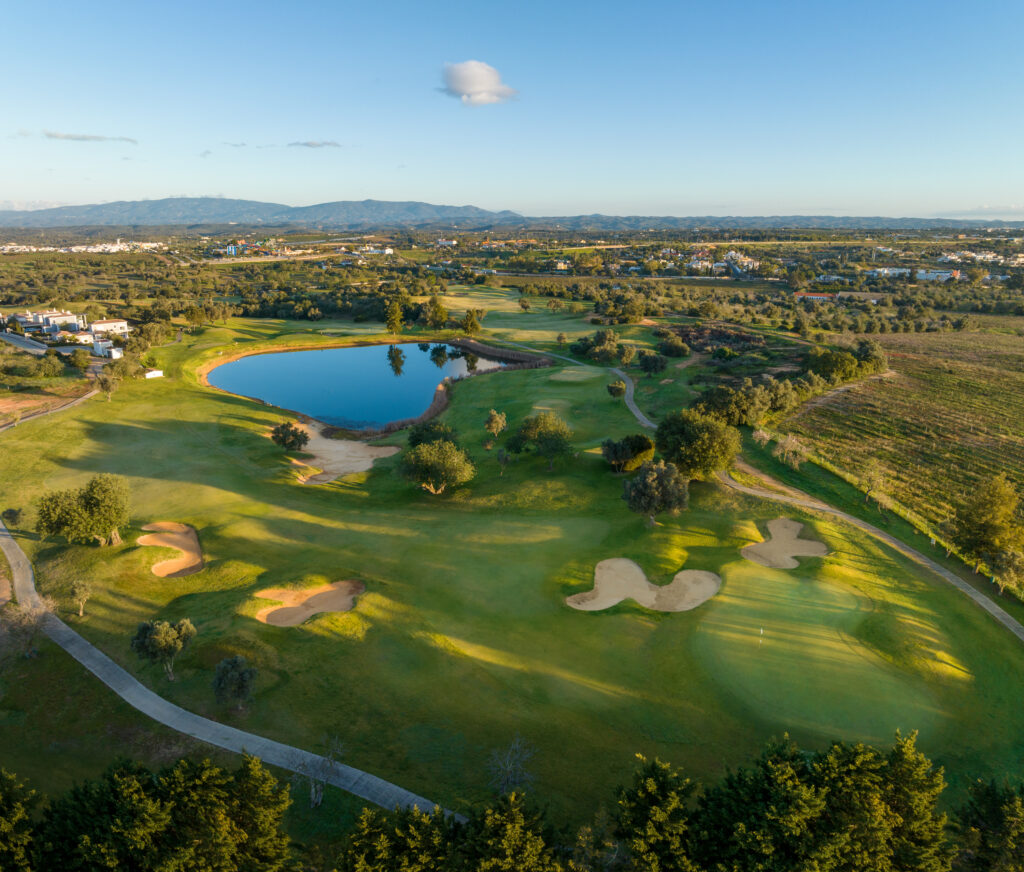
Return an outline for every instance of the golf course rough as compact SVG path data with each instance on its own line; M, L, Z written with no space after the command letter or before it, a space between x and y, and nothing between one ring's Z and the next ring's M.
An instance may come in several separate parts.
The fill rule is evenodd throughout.
M599 456L601 442L638 432L636 419L604 388L608 378L553 380L551 369L519 370L459 382L441 420L457 432L478 471L472 483L438 499L398 476L398 457L380 458L370 469L315 488L297 484L294 464L265 434L294 414L203 387L193 373L203 360L239 343L279 342L286 331L297 345L329 342L296 322L233 318L153 351L169 379L125 381L109 401L87 402L50 419L30 420L0 435L0 506L29 507L45 489L78 487L100 471L125 477L135 517L177 519L200 531L207 562L202 572L170 582L152 574L153 553L132 543L102 548L38 539L27 523L13 532L34 564L38 589L70 612L69 583L80 576L95 581L81 634L158 694L200 715L216 715L210 672L223 657L241 653L262 674L261 686L246 716L246 730L309 750L343 726L348 762L460 811L489 793L487 759L519 732L536 750L531 772L557 820L578 821L630 779L635 752L672 761L696 778L714 778L758 753L767 738L788 732L801 747L821 748L837 737L889 744L896 729L920 731L920 747L945 770L955 792L974 780L1019 772L1024 749L1024 646L962 593L868 534L840 520L795 507L786 512L832 552L784 571L748 561L739 549L761 540L779 505L706 482L693 482L689 509L650 528L622 504L622 482ZM663 613L628 604L585 616L563 601L594 586L595 566L610 555L635 562L653 584L667 585L682 566L721 577L720 591L689 614ZM509 416L497 449L535 408L553 408L571 424L576 455L554 465L527 453L503 467L484 445L490 408ZM34 773L59 770L68 756L52 712L36 713L32 696L12 692L0 699L0 715L14 740L0 744L0 765L24 769L24 742L31 742ZM322 586L335 579L360 579L368 586L354 609L284 629L252 619L262 607L279 607L256 592ZM177 664L174 684L131 654L127 641L140 621L190 618L200 633ZM535 338L516 332L519 314L506 314L509 341L541 341L550 324L577 336L568 317L529 316ZM72 674L49 654L27 665L43 686ZM48 733L43 742L17 726L21 718ZM352 331L352 324L322 321L318 327ZM113 761L94 755L92 772ZM405 440L398 434L379 443L397 446Z

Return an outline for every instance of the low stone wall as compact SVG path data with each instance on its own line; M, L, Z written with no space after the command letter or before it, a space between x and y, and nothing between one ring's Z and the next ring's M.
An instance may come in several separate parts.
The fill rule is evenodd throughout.
M490 346L473 339L465 338L448 340L449 344L463 349L479 356L513 364L531 364L531 368L554 365L553 360L541 354Z

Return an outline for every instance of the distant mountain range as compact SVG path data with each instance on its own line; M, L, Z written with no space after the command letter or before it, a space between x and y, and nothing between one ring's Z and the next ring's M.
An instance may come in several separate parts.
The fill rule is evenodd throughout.
M702 216L698 217L585 215L557 217L527 217L511 211L490 211L471 206L447 206L424 203L368 200L332 202L302 207L246 200L205 197L132 201L26 210L0 210L0 228L63 228L92 226L141 227L194 227L235 224L245 226L302 227L332 230L429 227L470 230L510 227L603 231L730 229L859 229L896 230L1007 227L1024 227L1024 219L1016 222L960 219L818 216Z

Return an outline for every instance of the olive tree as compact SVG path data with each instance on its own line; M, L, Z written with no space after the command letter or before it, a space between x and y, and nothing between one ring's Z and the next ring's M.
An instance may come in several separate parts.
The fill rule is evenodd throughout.
M614 398L622 397L626 392L626 383L620 379L612 382L606 386L609 394Z
M632 479L625 481L623 497L631 511L648 516L650 526L654 526L658 514L667 511L674 513L688 506L688 481L680 475L678 468L674 464L661 461L647 461L641 466L637 475Z
M163 667L168 680L174 681L173 665L177 656L185 650L198 632L190 620L185 618L172 625L165 621L148 621L140 623L131 641L131 649L142 659L158 663Z
M253 688L258 673L255 668L249 666L245 657L241 656L235 656L222 659L216 666L214 679L212 684L216 700L222 704L233 700L240 710L251 698Z
M419 444L407 452L402 462L402 469L405 476L430 493L436 495L443 493L447 488L460 486L472 480L476 471L466 452L449 440L437 440Z
M492 436L496 437L507 428L507 416L503 413L498 412L492 408L489 412L488 417L485 423L485 428Z
M712 475L716 471L727 468L740 449L740 435L737 429L724 423L717 419L692 410L684 410L668 414L659 424L655 434L655 442L659 452L670 462L677 466L681 475L687 478Z
M553 469L554 461L571 453L571 439L573 432L568 423L552 412L546 411L526 418L515 435L509 440L508 449L514 453L521 453L530 448L549 461L549 469Z
M290 422L283 422L272 429L271 436L272 441L287 451L300 451L311 440L308 432Z
M46 536L61 536L70 542L85 543L96 541L102 546L121 544L120 527L127 523L129 514L128 489L123 478L105 473L93 477L83 489L50 492L40 499L36 531Z

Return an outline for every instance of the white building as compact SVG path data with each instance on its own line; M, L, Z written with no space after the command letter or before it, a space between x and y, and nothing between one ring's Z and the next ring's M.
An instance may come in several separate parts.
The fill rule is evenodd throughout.
M127 321L120 319L102 319L93 322L91 328L94 335L98 336L112 334L126 337L129 332L129 327Z
M93 354L100 357L107 357L113 360L123 358L123 350L113 345L110 340L96 339L93 343Z

